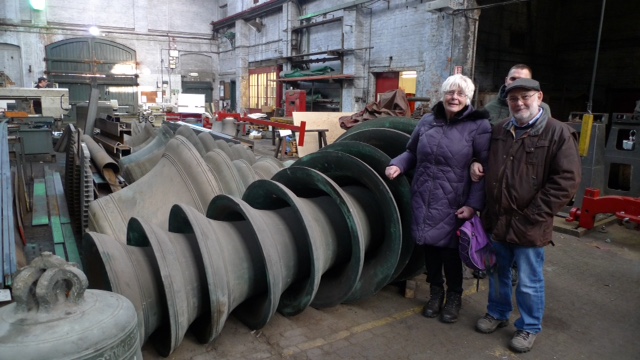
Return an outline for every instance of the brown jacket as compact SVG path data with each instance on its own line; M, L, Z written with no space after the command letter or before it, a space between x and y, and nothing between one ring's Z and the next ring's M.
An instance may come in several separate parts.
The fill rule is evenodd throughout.
M487 199L483 220L488 233L493 235L494 240L530 247L539 247L548 245L552 239L553 216L571 200L578 188L581 175L581 159L578 151L577 134L575 130L544 113L527 134L516 140L513 123L509 120L502 121L493 128L488 164L485 181Z

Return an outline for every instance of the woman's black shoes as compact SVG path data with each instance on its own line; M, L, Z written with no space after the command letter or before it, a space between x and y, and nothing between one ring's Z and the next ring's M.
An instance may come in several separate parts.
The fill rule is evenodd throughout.
M424 306L422 315L429 318L434 318L438 316L441 312L445 296L443 287L439 287L431 286L430 289L430 298L426 305Z
M458 319L459 311L461 307L461 294L451 292L447 292L446 297L446 301L441 315L440 320L445 323L455 323Z

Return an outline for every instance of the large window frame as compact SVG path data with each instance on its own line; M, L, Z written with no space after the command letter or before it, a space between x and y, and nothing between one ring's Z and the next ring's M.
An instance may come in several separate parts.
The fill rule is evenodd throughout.
M271 66L267 67L264 67L249 69L249 108L251 112L256 111L261 112L264 107L276 108L278 104L279 98L278 83L276 80L278 77L279 70L277 66Z

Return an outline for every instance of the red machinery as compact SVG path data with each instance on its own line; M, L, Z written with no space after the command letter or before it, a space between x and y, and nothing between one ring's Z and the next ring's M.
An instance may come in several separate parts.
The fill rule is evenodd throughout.
M640 198L636 198L621 196L608 196L600 197L600 190L593 188L586 188L582 208L572 208L570 212L570 216L566 218L567 222L579 221L579 226L588 229L592 229L595 225L595 216L600 213L612 213L624 223L631 223L640 224Z
M235 119L239 122L243 122L265 126L270 126L275 128L293 130L291 131L298 132L299 136L298 145L300 146L304 146L304 141L306 130L306 122L302 121L300 125L298 126L288 124L278 123L267 120L254 119L237 113L231 113L219 112L217 115L219 122L222 119L230 117ZM304 95L305 100L307 95ZM290 90L293 91L299 91L297 90Z
M287 90L285 93L285 117L292 117L293 112L306 112L306 92L303 90Z

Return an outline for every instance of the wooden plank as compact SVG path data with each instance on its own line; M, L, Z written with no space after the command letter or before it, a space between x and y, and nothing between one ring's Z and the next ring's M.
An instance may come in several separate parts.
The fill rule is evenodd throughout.
M60 222L62 224L70 223L71 222L65 197L64 190L61 179L60 172L54 172L53 177L55 189L59 212Z
M68 257L68 262L73 262L77 264L80 270L82 270L82 265L77 245L73 231L72 225L69 223L65 223L67 224L62 224L62 229L64 236L64 243Z
M64 244L64 237L61 226L56 192L55 191L55 186L53 176L53 172L47 167L45 167L45 182L50 221L50 225L52 233L54 244Z
M307 123L306 128L307 130L316 129L328 129L326 135L328 144L332 144L338 137L346 131L340 127L338 119L342 116L348 116L353 114L353 112L293 112L293 121L294 125L299 126L303 120ZM298 156L301 157L314 152L319 149L317 134L316 132L311 132L305 134L304 146L298 146ZM300 135L296 132L296 138L300 144L298 137Z
M45 179L40 178L34 179L33 192L33 205L32 222L32 226L49 225L49 220L48 213L46 192Z

